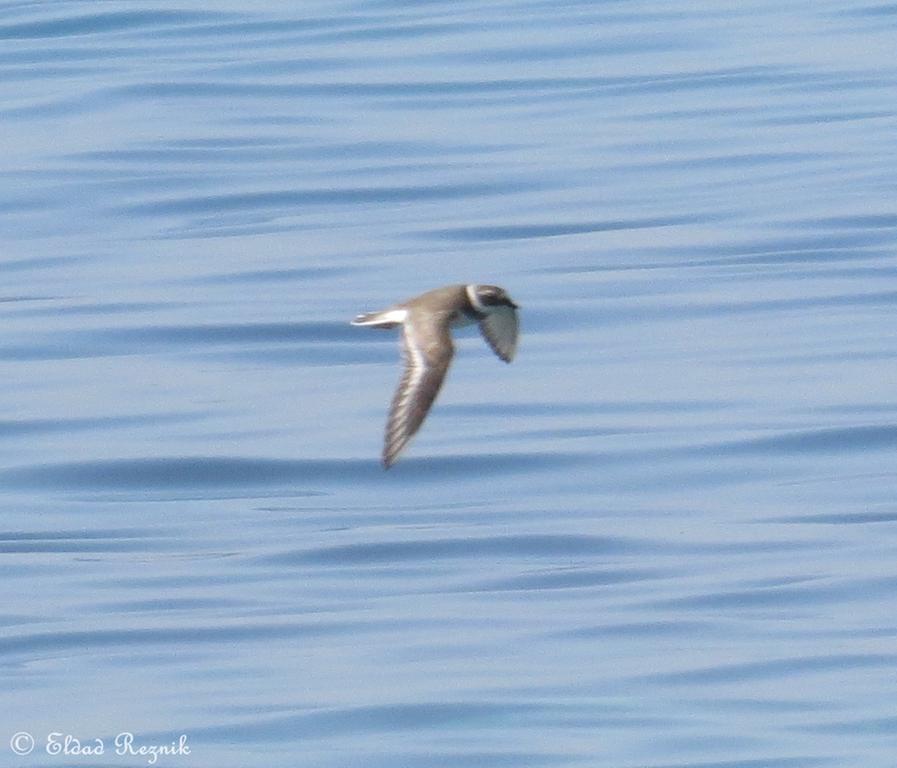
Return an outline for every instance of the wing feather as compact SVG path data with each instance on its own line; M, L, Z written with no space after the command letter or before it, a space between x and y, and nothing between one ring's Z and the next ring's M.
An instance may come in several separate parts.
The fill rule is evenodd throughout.
M402 377L393 398L386 430L382 460L386 469L390 467L408 442L421 426L441 387L453 356L454 350L446 317L429 322L418 315L403 325L403 348L405 366Z
M505 362L510 363L515 355L519 330L519 318L516 310L511 307L501 307L486 315L479 323L480 330L484 338L497 356Z

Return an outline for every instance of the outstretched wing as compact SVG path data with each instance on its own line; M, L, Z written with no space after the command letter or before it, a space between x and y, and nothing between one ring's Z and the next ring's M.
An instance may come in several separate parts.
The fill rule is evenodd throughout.
M491 348L499 358L509 364L515 355L519 329L519 321L516 309L504 306L492 311L479 322L480 331Z
M441 387L453 356L454 350L446 317L427 318L415 313L403 327L403 348L405 363L403 375L393 398L387 425L382 460L388 470L410 439L418 431Z

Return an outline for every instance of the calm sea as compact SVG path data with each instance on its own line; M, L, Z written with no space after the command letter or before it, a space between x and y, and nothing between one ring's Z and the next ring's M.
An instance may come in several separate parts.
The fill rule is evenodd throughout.
M794 2L479 0L170 3L69 0L0 3L0 733L0 765L22 768L142 766L244 768L894 768L897 749L897 4L824 0ZM377 464L387 408L400 369L396 334L348 326L354 316L453 281L502 284L523 307L519 359L505 367L471 330L462 331L445 390L416 441L388 474Z

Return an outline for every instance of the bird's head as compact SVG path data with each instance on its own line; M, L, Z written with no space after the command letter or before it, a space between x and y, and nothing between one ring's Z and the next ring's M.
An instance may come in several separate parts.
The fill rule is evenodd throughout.
M474 285L473 290L478 303L487 312L490 308L509 307L513 309L518 309L518 305L512 300L505 290L497 286L489 285Z

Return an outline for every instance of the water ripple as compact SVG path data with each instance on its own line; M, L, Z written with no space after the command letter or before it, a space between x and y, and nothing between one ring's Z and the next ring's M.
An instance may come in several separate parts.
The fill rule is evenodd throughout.
M242 347L261 344L309 344L360 343L358 335L347 323L333 323L309 321L300 323L281 322L228 324L166 325L103 328L52 334L41 340L33 337L29 344L0 346L0 359L13 360L45 360L83 358L114 355L145 354L149 351L171 350L180 348L196 352L205 347ZM388 341L387 335L372 335L365 345Z
M176 26L226 17L224 15L206 12L166 11L154 9L135 11L115 11L95 14L75 15L70 17L0 25L0 39L19 40L70 37L131 30L142 30L167 26Z
M433 230L425 234L441 239L464 241L489 241L543 238L590 233L659 228L697 222L701 217L683 216L681 217L662 217L612 221L614 220L560 224L529 224L480 226Z
M218 643L231 644L238 641L258 641L329 635L350 634L368 626L359 622L320 621L312 622L242 624L238 626L194 626L159 628L103 629L20 634L0 637L0 656L11 656L24 654L33 657L37 652L66 653L76 652L85 653L102 648L115 648L200 643Z
M253 270L192 276L178 279L176 283L191 285L233 285L269 282L321 280L353 274L359 270L346 267L310 267L308 268L290 268Z
M856 525L886 523L892 523L897 522L897 510L893 511L871 512L851 512L840 514L827 513L776 517L767 518L767 522L782 523L818 524L827 525Z
M485 729L500 723L507 723L524 713L533 711L538 705L517 703L472 701L450 701L446 702L398 703L353 707L339 707L324 711L305 712L272 718L258 718L249 722L191 729L191 734L204 740L249 741L277 742L294 739L298 735L307 739L318 739L362 733L379 733L427 729L437 729L463 725L470 728Z
M0 532L0 553L61 553L68 552L85 553L154 551L170 549L173 542L166 543L161 540L166 535L161 531L135 529L112 529L85 531L49 531L45 532L17 531Z
M845 669L892 668L897 664L897 655L876 653L860 654L839 653L811 657L801 656L752 662L719 665L678 672L645 675L644 679L666 685L702 685L772 679L777 679L808 674L837 672Z
M664 574L658 570L636 569L617 569L611 570L597 569L564 568L534 573L529 573L502 579L488 580L476 585L473 589L479 591L534 591L584 589L640 582L661 578Z
M0 476L11 487L51 487L59 489L100 489L117 490L251 486L290 485L299 482L330 480L351 473L359 478L376 476L377 468L372 462L357 460L301 460L213 457L202 456L162 458L119 459L34 466L1 471Z
M210 414L205 412L182 414L151 414L127 416L107 416L85 417L27 418L8 420L0 420L0 439L21 437L35 434L66 433L77 431L85 431L92 432L96 430L124 428L152 424L180 423L204 418Z
M155 216L182 213L203 213L274 208L291 208L299 206L352 205L360 203L385 203L435 201L503 194L511 190L533 190L537 185L533 182L515 181L501 184L483 182L479 183L382 187L329 188L298 190L290 189L284 190L208 195L134 204L126 207L125 213Z
M862 599L879 600L892 593L897 585L897 576L877 579L854 579L839 583L803 584L792 587L779 585L755 589L737 589L688 597L675 598L654 602L658 606L685 609L716 610L735 610L778 607L785 608L800 606L805 607L843 602L855 603Z
M837 453L868 450L881 450L897 445L897 425L869 425L793 431L768 437L753 438L745 440L721 444L703 449L729 455L754 454L762 455L770 454Z
M104 460L36 465L0 470L0 478L7 488L73 490L206 489L280 487L292 488L298 483L330 483L352 477L355 482L377 483L387 476L377 462L371 459L273 459L241 457L195 456ZM391 472L389 477L406 478L406 482L442 482L448 477L476 479L495 473L524 473L549 470L553 465L585 460L581 457L562 454L518 454L440 457L438 462L412 458L405 460L401 472Z
M832 758L825 756L804 756L776 755L767 757L727 760L705 760L670 763L646 763L644 768L820 768L824 766L833 766L837 764Z
M280 553L259 558L258 563L269 565L299 565L307 563L331 565L345 565L403 561L430 561L434 559L508 555L523 557L532 557L607 555L645 550L646 545L632 541L603 537L542 534L479 538L475 537L349 544L315 549Z

